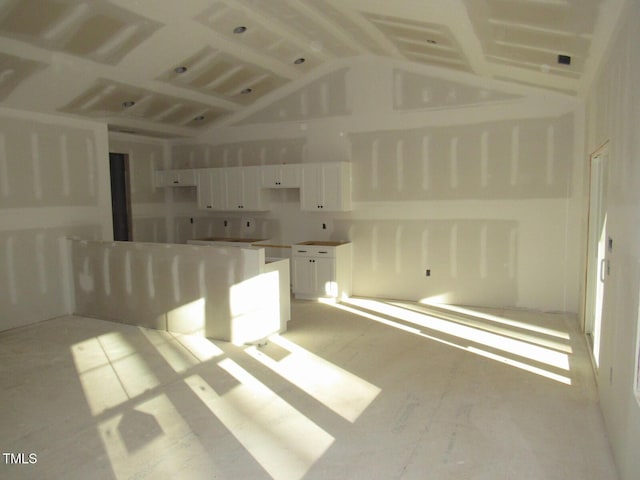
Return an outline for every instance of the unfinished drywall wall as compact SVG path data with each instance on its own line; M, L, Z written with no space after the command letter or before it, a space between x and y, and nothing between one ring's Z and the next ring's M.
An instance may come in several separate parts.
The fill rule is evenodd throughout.
M182 221L181 236L209 229L219 233L225 219L228 229L245 235L245 220L250 220L255 233L285 244L308 240L350 240L354 242L354 295L360 295L577 312L579 292L577 283L579 256L574 247L579 233L582 166L576 159L582 154L582 110L579 102L569 97L501 84L421 66L373 57L359 57L317 74L305 84L292 84L289 97L279 92L279 96L236 119L233 125L214 129L194 142L185 142L172 148L173 163L191 166L271 163L251 152L270 152L268 146L282 142L295 146L296 157L287 156L286 163L349 161L353 166L353 212L337 213L300 213L297 190L271 191L271 212L256 215L206 214L201 227ZM320 108L307 108L304 100L321 92Z
M188 168L227 167L300 163L304 150L305 142L304 138L293 138L289 139L267 139L255 141L250 140L212 145L195 143L191 144L175 145L171 150L171 163L170 167L175 169Z
M608 140L609 161L607 199L607 236L612 239L612 249L608 252L609 272L604 284L604 291L599 374L598 384L603 411L621 480L637 479L640 471L640 458L637 454L637 447L640 443L640 403L635 393L638 363L638 335L640 279L640 223L638 213L640 202L640 139L636 132L640 117L638 106L637 90L640 79L640 60L637 54L637 46L640 42L640 32L637 27L640 20L640 3L631 1L616 41L611 48L611 54L590 92L587 105L587 146L590 153ZM583 227L583 237L587 238L586 223ZM583 205L588 205L586 197Z
M566 198L571 194L570 185L573 164L564 160L572 158L573 138L572 114L556 118L528 119L437 127L355 133L349 136L351 148L350 157L353 164L354 201L399 201L473 199L479 200L545 198Z
M121 153L127 155L129 170L129 183L132 220L132 240L139 242L156 242L165 243L169 241L171 220L169 197L174 195L174 189L169 189L156 187L154 183L155 172L168 167L168 159L166 142L159 140L115 133L109 133L109 152L114 153ZM194 188L184 187L193 195ZM175 191L176 197L181 198L179 192Z
M0 109L0 330L28 324L72 312L72 294L65 237L71 235L92 239L110 238L112 234L106 126L93 123L76 121L49 116Z

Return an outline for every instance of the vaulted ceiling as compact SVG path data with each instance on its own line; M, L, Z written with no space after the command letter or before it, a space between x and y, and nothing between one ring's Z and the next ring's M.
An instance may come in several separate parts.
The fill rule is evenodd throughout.
M360 55L379 55L572 94L583 94L601 61L625 0L110 0L0 0L0 105L33 111L61 113L108 122L111 129L166 137L192 136L328 62Z

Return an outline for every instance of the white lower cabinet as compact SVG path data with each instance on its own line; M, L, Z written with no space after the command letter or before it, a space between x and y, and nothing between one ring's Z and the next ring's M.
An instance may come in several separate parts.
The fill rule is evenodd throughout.
M351 295L351 272L352 250L351 243L345 242L304 242L292 246L292 270L293 292L296 298L309 299L326 298L341 299Z

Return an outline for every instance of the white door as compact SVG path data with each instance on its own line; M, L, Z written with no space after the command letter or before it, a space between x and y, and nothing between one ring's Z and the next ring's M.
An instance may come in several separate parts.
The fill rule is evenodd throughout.
M606 198L608 154L608 144L606 144L591 155L590 168L590 185L587 272L587 284L585 314L585 331L591 347L596 365L599 365L599 359L601 343L601 331L602 311L606 277L608 273L608 251L613 245L608 245L607 228L607 203Z

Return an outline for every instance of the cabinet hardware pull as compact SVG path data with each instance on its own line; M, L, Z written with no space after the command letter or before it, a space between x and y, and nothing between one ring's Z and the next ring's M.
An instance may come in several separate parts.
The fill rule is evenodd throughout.
M178 184L180 182L178 180L174 180L173 182L174 184Z
M305 253L308 251L304 250L297 250L298 253Z
M318 253L322 254L326 254L329 252L327 251L320 251Z

